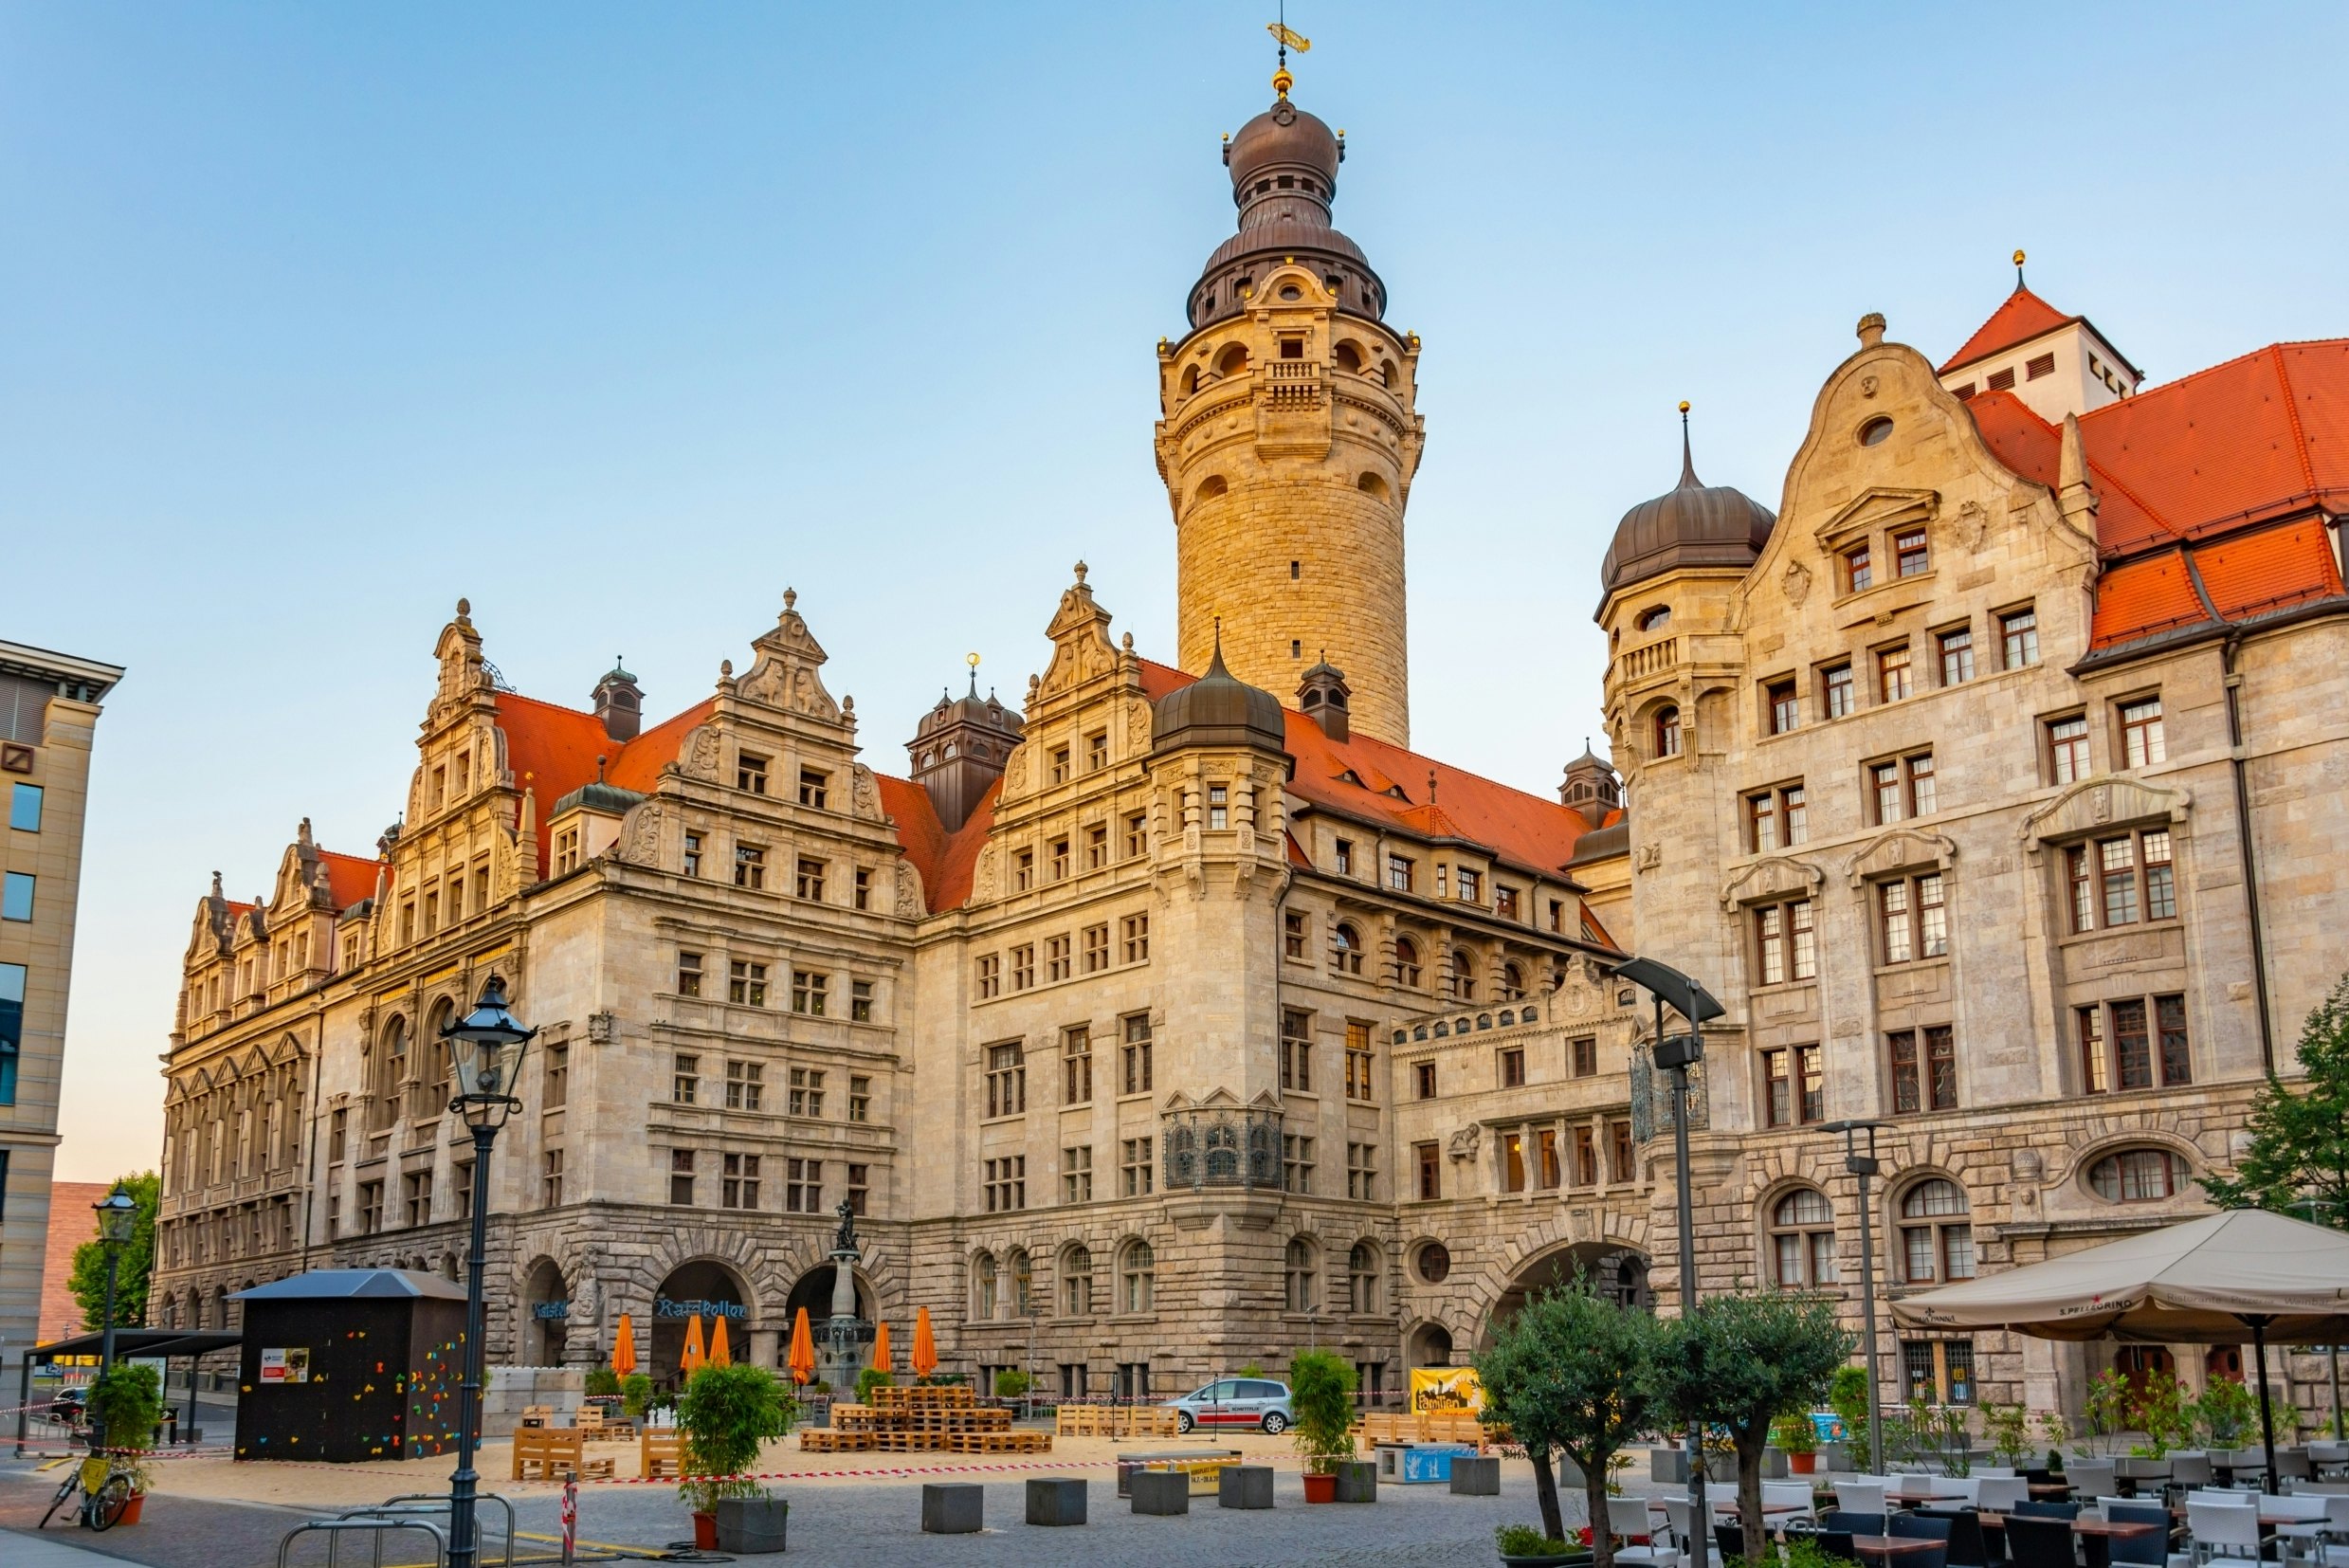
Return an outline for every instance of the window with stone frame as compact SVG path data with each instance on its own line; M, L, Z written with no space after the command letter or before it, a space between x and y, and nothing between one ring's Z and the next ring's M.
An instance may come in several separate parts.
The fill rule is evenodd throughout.
M1120 1021L1120 1094L1131 1095L1150 1092L1153 1086L1152 1025L1147 1012L1125 1015Z
M1762 705L1765 721L1765 734L1774 736L1791 732L1799 726L1799 702L1797 682L1791 677L1764 682L1762 688Z
M1108 829L1102 825L1091 825L1084 830L1083 843L1084 869L1097 870L1106 867L1109 862Z
M548 1045L542 1058L540 1104L542 1109L560 1108L567 1103L569 1056L569 1047L566 1042Z
M1927 531L1922 525L1896 530L1892 538L1897 577L1904 578L1922 574L1932 570Z
M1371 1024L1365 1021L1349 1019L1345 1025L1344 1092L1347 1100L1366 1103L1375 1100L1374 1071L1374 1048Z
M1420 950L1416 940L1407 936L1397 936L1394 944L1395 983L1398 987L1415 990L1424 989L1424 973Z
M1875 657L1878 679L1878 701L1884 704L1906 700L1912 693L1911 649L1904 641L1900 645L1877 649Z
M1755 907L1753 916L1757 958L1756 973L1759 985L1767 986L1816 979L1817 964L1813 902L1808 898Z
M855 1022L869 1023L873 1020L874 997L874 982L863 980L852 980L850 986L850 1019Z
M1347 1310L1354 1315L1375 1315L1382 1309L1380 1286L1382 1272L1377 1247L1367 1241L1358 1241L1350 1250L1348 1260L1347 1285Z
M822 1118L824 1114L826 1069L795 1067L789 1069L787 1087L787 1106L790 1114L796 1117Z
M1934 636L1939 655L1940 684L1945 687L1962 684L1972 681L1976 674L1976 658L1971 625L1938 629Z
M794 969L792 973L792 1012L811 1016L824 1016L828 1011L829 975L820 972Z
M1125 1245L1120 1258L1120 1272L1121 1294L1120 1308L1126 1314L1140 1314L1155 1311L1155 1253L1148 1243L1135 1238Z
M1062 1032L1063 1105L1089 1104L1093 1096L1093 1056L1089 1025L1080 1024L1065 1028Z
M729 1059L726 1063L725 1107L734 1110L759 1111L763 1106L763 1064Z
M2142 829L2067 847L2063 853L2071 929L2076 933L2177 919L2173 841L2167 827Z
M764 888L765 847L737 843L735 853L735 884L739 887L756 890Z
M1852 667L1848 660L1823 666L1820 671L1821 706L1826 718L1831 720L1846 717L1856 710L1856 690Z
M1575 1186L1587 1188L1593 1187L1599 1182L1599 1168L1594 1130L1590 1124L1580 1124L1574 1127Z
M1087 772L1098 772L1107 767L1109 762L1109 743L1107 730L1098 730L1088 734L1084 738L1085 750L1085 767Z
M851 905L857 910L867 910L871 909L872 873L867 867L858 867L853 870Z
M1092 1150L1090 1144L1063 1147L1061 1166L1063 1204L1089 1203L1093 1196Z
M1071 867L1071 850L1070 840L1065 835L1050 840L1047 845L1047 873L1049 880L1056 882L1063 881L1068 877Z
M976 957L974 968L974 982L978 1000L992 999L1001 995L1001 961L998 955L987 954Z
M1745 798L1748 849L1754 853L1767 853L1807 843L1807 793L1800 780L1749 793Z
M1436 1064L1431 1058L1413 1064L1414 1098L1421 1100L1434 1099L1437 1094L1437 1076Z
M428 1169L407 1174L404 1177L404 1194L406 1212L406 1224L410 1227L418 1227L431 1223L432 1172Z
M2049 782L2057 785L2067 785L2085 779L2092 773L2088 722L2085 713L2072 713L2045 720L2044 727L2046 741L2046 761Z
M807 902L822 903L825 899L828 870L828 863L818 858L801 857L796 860L794 894L797 899Z
M1319 1262L1316 1249L1308 1238L1298 1236L1290 1239L1284 1250L1284 1306L1289 1313L1309 1313L1319 1308Z
M2091 1094L2183 1085L2193 1082L2191 1050L2183 994L2152 997L2122 998L2074 1009L2085 1092Z
M697 1103L700 1081L699 1055L690 1053L678 1053L673 1058L672 1091L671 1099L674 1103L690 1105Z
M1124 820L1124 855L1126 859L1139 858L1148 848L1147 813L1138 812L1128 814Z
M1302 960L1307 957L1308 933L1306 916L1302 911L1284 910L1284 957L1290 959Z
M1064 1249L1058 1269L1061 1285L1061 1311L1065 1317L1087 1317L1093 1315L1093 1260L1089 1249L1080 1242Z
M1896 1114L1951 1110L1958 1108L1958 1086L1953 1027L1944 1025L1891 1031L1886 1036L1891 1067L1892 1111Z
M1849 593L1862 593L1873 586L1874 578L1872 541L1865 541L1842 551L1839 559L1844 592Z
M1021 944L1011 949L1012 989L1016 992L1033 988L1035 982L1035 949L1033 944Z
M1833 1209L1825 1195L1814 1189L1801 1188L1786 1194L1772 1207L1768 1231L1773 1284L1782 1289L1810 1289L1839 1283Z
M1497 1141L1496 1154L1499 1170L1501 1191L1507 1194L1521 1193L1527 1188L1528 1175L1523 1138L1520 1132L1511 1131L1502 1134Z
M1678 706L1667 704L1655 710L1650 725L1651 757L1659 759L1678 757L1683 753L1684 736L1682 716Z
M1150 1138L1122 1140L1120 1145L1120 1192L1123 1196L1148 1195L1153 1192L1155 1170L1153 1156L1154 1140Z
M1016 1212L1026 1209L1025 1155L988 1159L984 1161L983 1184L986 1212Z
M671 1206L691 1207L695 1201L696 1175L696 1150L676 1148L670 1151L668 1201Z
M1913 1285L1963 1281L1976 1277L1976 1258L1968 1200L1962 1189L1945 1177L1929 1177L1907 1188L1898 1199L1900 1261L1903 1283Z
M823 1212L822 1180L823 1162L817 1159L787 1158L784 1210L788 1212L814 1214Z
M1046 939L1046 980L1051 984L1070 979L1073 970L1071 939L1065 934Z
M1313 1189L1312 1180L1315 1169L1315 1139L1309 1136L1283 1135L1283 1191L1309 1195Z
M1035 885L1035 856L1033 850L1022 849L1015 852L1013 859L1013 891L1027 891Z
M767 985L768 966L764 963L747 960L732 960L729 967L728 999L732 1004L760 1008L767 1006Z
M1764 1124L1770 1128L1818 1122L1825 1115L1822 1048L1815 1043L1769 1048L1758 1052L1762 1070Z
M801 767L798 777L798 801L801 806L818 810L828 809L829 775L823 770L808 767Z
M2167 760L2162 703L2157 694L2116 703L2121 740L2121 752L2123 767L2133 769L2158 765Z
M1636 1175L1636 1160L1631 1121L1627 1118L1610 1120L1608 1126L1610 1140L1610 1178L1612 1182L1621 1184L1632 1182Z
M747 752L739 752L737 756L736 786L738 790L762 796L768 793L768 774L770 758Z
M872 1078L865 1075L851 1075L848 1082L847 1120L853 1123L865 1123L870 1121Z
M1341 921L1335 923L1332 929L1331 969L1337 974L1360 975L1363 966L1363 951L1358 931L1351 922Z
M2039 663L2039 637L2034 606L2028 606L1998 614L2001 641L2001 668L2010 670L2025 667Z
M1879 961L1887 966L1946 957L1949 948L1943 878L1938 871L1911 877L1892 879L1876 884Z
M1555 1190L1563 1186L1563 1171L1557 1128L1551 1126L1539 1129L1537 1135L1537 1180L1543 1189Z
M1146 913L1125 916L1120 922L1122 962L1129 964L1147 961L1150 955L1150 916Z
M1224 830L1229 827L1229 786L1220 783L1209 785L1206 792L1206 828L1211 830Z
M1376 1144L1370 1142L1348 1142L1346 1147L1347 1164L1347 1197L1370 1202L1376 1198Z
M698 997L702 994L703 966L703 955L698 952L681 950L678 957L676 985L677 994L682 996Z
M1415 878L1415 863L1411 858L1391 853L1387 858L1387 885L1391 890L1404 892L1412 891Z
M1521 1045L1501 1048L1498 1052L1498 1084L1502 1088L1523 1087L1525 1081L1525 1053Z
M1872 826L1891 825L1909 818L1931 814L1938 810L1938 794L1933 753L1927 751L1867 764L1865 771Z
M1312 1050L1313 1014L1305 1010L1284 1009L1282 1013L1280 1047L1280 1080L1282 1088L1286 1091L1310 1092L1312 1088L1311 1058Z
M2149 1148L2121 1149L2105 1155L2089 1165L2087 1176L2088 1188L2103 1201L2119 1203L2157 1201L2176 1195L2190 1177L2183 1159L2166 1149Z
M863 1218L868 1213L870 1184L868 1164L852 1162L846 1165L845 1194L851 1214Z
M992 1118L1025 1114L1026 1077L1023 1043L1012 1041L986 1047L986 1117Z
M1433 1141L1421 1141L1413 1144L1413 1155L1417 1176L1417 1195L1422 1200L1433 1200L1441 1198L1440 1143Z
M725 1209L755 1210L759 1207L760 1158L757 1154L722 1154L720 1207Z

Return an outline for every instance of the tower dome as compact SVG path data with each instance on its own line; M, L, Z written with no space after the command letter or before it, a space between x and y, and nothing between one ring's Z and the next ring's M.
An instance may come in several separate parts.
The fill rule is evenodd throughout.
M1384 316L1384 287L1358 245L1330 225L1338 173L1346 153L1342 135L1287 99L1285 73L1274 80L1282 96L1224 143L1239 229L1211 253L1193 292L1189 318L1195 328L1238 313L1247 303L1257 273L1267 261L1302 260L1320 272L1343 307L1375 319Z
M1611 593L1655 575L1683 567L1751 567L1775 525L1775 514L1733 486L1704 486L1694 474L1684 403L1684 465L1680 482L1672 490L1630 508L1620 520L1601 565L1602 594Z
M1204 676L1159 698L1154 705L1153 753L1159 753L1190 745L1248 745L1278 753L1285 749L1285 723L1281 703L1271 693L1239 681L1226 668L1219 643Z

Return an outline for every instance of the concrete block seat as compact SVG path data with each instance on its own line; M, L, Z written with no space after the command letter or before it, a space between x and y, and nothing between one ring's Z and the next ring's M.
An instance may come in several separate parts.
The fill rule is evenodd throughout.
M976 1484L925 1483L921 1489L921 1527L924 1533L948 1534L979 1532L984 1526L984 1487Z
M1087 1482L1081 1478L1030 1478L1026 1483L1026 1523L1039 1526L1062 1526L1082 1525L1086 1522Z
M1190 1506L1191 1476L1178 1470L1141 1470L1134 1473L1130 1481L1131 1510L1134 1514L1165 1516L1187 1515Z
M1270 1466L1239 1465L1224 1468L1219 1474L1218 1505L1229 1509L1271 1509L1274 1505L1274 1471Z

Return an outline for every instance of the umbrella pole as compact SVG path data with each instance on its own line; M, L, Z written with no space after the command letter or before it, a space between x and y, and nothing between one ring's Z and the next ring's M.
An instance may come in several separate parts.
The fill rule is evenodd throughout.
M2267 1378L2267 1368L2264 1332L2269 1319L2265 1314L2243 1317L2252 1333L2265 1450L2267 1490L2271 1495L2279 1494L2280 1488L2276 1467L2272 1412Z

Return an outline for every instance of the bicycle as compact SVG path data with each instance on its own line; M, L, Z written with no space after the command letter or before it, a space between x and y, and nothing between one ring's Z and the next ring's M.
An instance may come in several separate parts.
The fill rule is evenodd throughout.
M119 1522L135 1492L131 1468L109 1456L103 1454L87 1456L70 1471L58 1489L37 1528L46 1528L52 1517L79 1491L82 1499L75 1507L82 1526L102 1532Z

